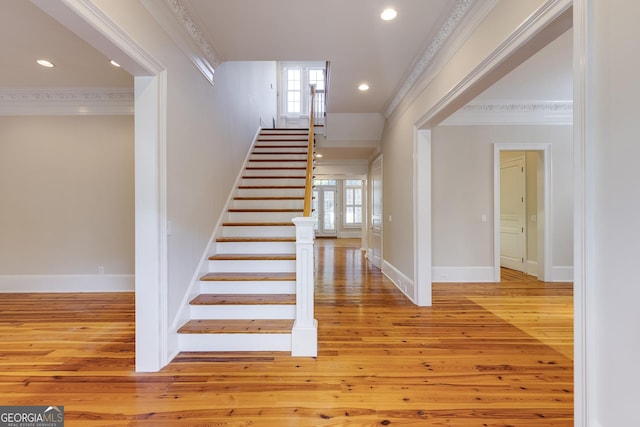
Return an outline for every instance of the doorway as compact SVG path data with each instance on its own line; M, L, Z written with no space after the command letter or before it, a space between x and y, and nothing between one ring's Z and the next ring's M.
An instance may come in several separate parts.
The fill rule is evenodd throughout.
M382 262L382 226L383 228L382 219L382 202L383 198L382 189L382 156L379 156L373 161L371 169L370 182L371 187L370 191L371 197L369 225L370 229L369 238L369 245L367 257L376 268L381 268Z
M494 281L499 282L501 278L501 266L535 276L542 281L551 280L551 232L552 228L551 213L551 145L546 143L514 144L494 144Z
M531 208L527 190L529 168L527 168L525 152L513 152L503 151L500 157L500 245L500 266L527 274L527 264L530 258L536 259L536 253L528 254L529 230L527 223L527 213Z
M337 207L337 184L336 180L316 180L314 185L313 196L313 206L314 228L317 237L337 237L337 223L336 219Z

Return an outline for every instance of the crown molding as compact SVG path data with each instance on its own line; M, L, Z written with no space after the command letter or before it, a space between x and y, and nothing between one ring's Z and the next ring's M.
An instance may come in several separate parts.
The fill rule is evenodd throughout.
M573 125L573 101L499 101L490 103L469 103L438 125L442 126L483 125Z
M409 75L386 109L384 115L388 119L429 67L440 50L455 32L473 5L476 0L459 0L455 7L451 13L418 61ZM494 2L490 2L492 7Z
M129 88L0 88L0 115L23 115L27 116L42 115L134 115L134 90Z
M143 5L177 45L209 82L213 84L213 79L216 67L222 63L215 51L202 34L197 26L180 0L166 0L163 2L155 0L140 0Z

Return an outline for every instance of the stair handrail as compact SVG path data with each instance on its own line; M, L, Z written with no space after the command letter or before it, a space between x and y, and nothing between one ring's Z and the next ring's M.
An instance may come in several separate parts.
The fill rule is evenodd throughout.
M304 204L303 216L308 217L312 216L312 200L313 178L314 152L314 116L315 112L314 103L316 94L315 85L310 85L310 103L309 126L307 164Z

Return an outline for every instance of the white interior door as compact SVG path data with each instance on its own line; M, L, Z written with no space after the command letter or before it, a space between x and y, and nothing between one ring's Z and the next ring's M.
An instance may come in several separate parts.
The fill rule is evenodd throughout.
M336 213L337 205L337 192L335 186L316 186L313 193L313 215L315 219L315 224L316 236L321 237L337 237L337 217Z
M374 266L381 268L382 254L382 195L382 157L380 156L373 162L370 177L371 186L370 190L371 194L370 222L369 220L370 228L368 243L369 243L368 257Z
M526 273L526 213L525 204L526 196L525 163L524 156L501 161L500 172L500 260L501 266Z

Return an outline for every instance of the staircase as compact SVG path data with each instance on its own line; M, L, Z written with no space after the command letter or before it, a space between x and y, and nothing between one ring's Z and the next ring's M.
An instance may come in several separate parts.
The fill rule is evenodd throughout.
M245 167L242 177L213 246L215 254L209 257L209 272L200 278L199 293L189 304L189 320L178 331L179 351L291 351L291 337L296 311L296 231L292 219L303 215L308 143L308 129L265 129L260 133Z

